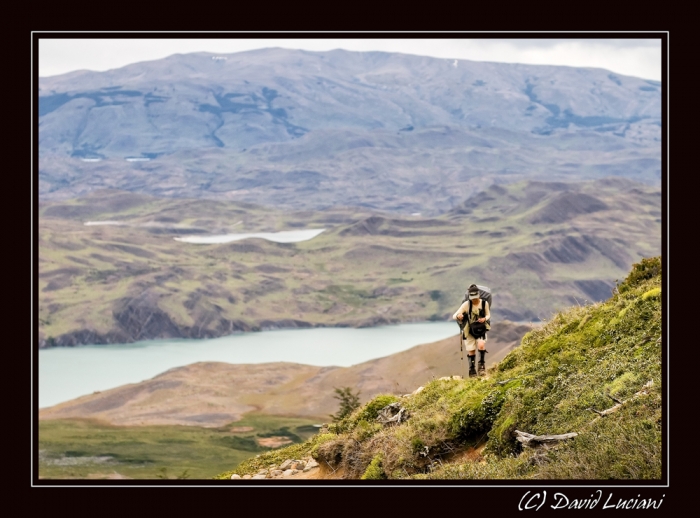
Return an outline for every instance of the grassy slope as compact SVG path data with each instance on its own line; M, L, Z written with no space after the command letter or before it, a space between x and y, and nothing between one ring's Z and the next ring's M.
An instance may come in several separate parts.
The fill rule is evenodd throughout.
M208 428L189 426L162 426L120 427L93 420L61 420L39 421L39 442L40 454L39 475L43 478L106 478L117 474L123 477L144 479L167 478L209 478L228 467L269 449L258 445L257 440L272 436L285 437L292 442L301 443L317 431L308 419L278 417L249 414L241 420L222 427ZM252 430L235 431L250 426ZM101 461L99 457L110 457Z
M243 463L234 470L221 473L217 478L228 478L233 473L246 474L284 458L310 454L333 467L343 469L347 478L370 478L551 479L661 479L661 347L661 266L660 257L638 262L613 297L602 303L574 307L558 314L544 326L525 335L520 346L507 356L489 379L434 381L411 397L379 396L339 423L332 425L304 444L266 454ZM577 437L547 449L523 449L512 434L515 429L534 434L580 433ZM386 429L374 421L379 409L392 401L400 401L411 415L407 422ZM610 396L627 401L618 411L601 418L589 409L604 410L614 405ZM631 399L649 381L654 382L645 395Z
M566 187L601 200L608 208L595 212L567 213L560 184L523 183L489 189L484 195L445 215L431 219L379 215L343 208L285 213L243 204L194 200L168 200L117 192L94 193L82 199L41 205L39 244L40 339L48 341L75 331L122 332L115 341L173 336L165 327L149 329L147 311L135 316L134 325L124 331L114 318L126 301L143 299L149 309L161 309L185 337L222 336L238 329L268 327L281 320L297 320L319 325L372 325L390 322L442 319L456 307L466 286L475 279L498 293L497 317L515 320L537 319L576 301L591 300L591 286L622 277L633 261L660 252L659 201L654 189L629 182L602 181ZM256 240L216 245L193 245L172 240L184 229L213 233L272 231L324 227L329 230L308 242L285 244ZM128 226L83 226L84 221L118 219Z

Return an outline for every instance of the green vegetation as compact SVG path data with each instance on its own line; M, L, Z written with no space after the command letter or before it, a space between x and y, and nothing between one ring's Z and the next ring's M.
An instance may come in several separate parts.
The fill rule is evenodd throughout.
M154 426L120 427L89 420L43 420L39 422L39 444L40 454L39 475L43 478L104 478L114 474L137 479L174 478L206 479L259 453L274 451L259 444L257 440L273 437L282 437L299 445L318 431L308 420L251 414L241 420L219 428L206 428L190 426Z
M372 460L364 473L361 478L363 480L377 480L386 478L382 466L382 454L378 453Z
M360 406L359 391L354 394L351 387L345 387L343 388L335 388L334 391L336 394L333 398L340 400L340 407L338 413L330 416L334 422L342 420L349 415Z
M661 259L657 257L638 262L608 301L570 308L555 315L545 325L525 335L520 346L505 357L488 378L433 380L412 397L379 396L307 441L242 463L236 470L223 473L218 478L225 478L232 473L247 474L285 458L298 458L310 455L334 469L342 468L345 477L359 479L397 478L438 479L613 479L638 480L661 479L662 390L661 383ZM576 437L547 447L527 448L516 440L514 430L540 435L578 433ZM399 425L383 426L375 421L378 410L398 400L410 417ZM599 412L613 408L617 401L623 404L602 417Z

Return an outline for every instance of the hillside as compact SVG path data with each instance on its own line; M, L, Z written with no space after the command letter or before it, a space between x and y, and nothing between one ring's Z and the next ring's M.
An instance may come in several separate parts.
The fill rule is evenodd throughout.
M39 419L97 419L101 422L121 426L184 425L219 427L233 423L249 413L277 416L288 416L324 421L337 410L338 403L334 396L334 387L351 386L360 391L361 401L366 402L381 393L403 394L435 378L461 374L459 343L456 333L452 338L417 346L402 352L349 367L319 367L281 362L238 365L215 362L201 362L169 370L149 380L83 396L39 411ZM489 340L488 366L501 359L517 345L530 326L501 322L494 324Z
M662 335L661 258L642 259L617 288L614 295L604 302L573 307L554 316L547 324L523 336L522 344L507 355L488 378L435 380L408 396L380 395L339 422L328 425L317 435L302 444L259 455L216 477L221 479L258 473L285 460L312 457L336 477L359 479L565 479L661 480L662 476L662 351L665 346ZM538 445L531 435L541 438L551 435L568 435L563 440ZM403 420L381 425L377 416L389 417L399 411Z
M82 71L39 79L39 189L42 199L70 199L104 187L161 196L234 200L290 209L319 210L341 204L402 213L440 214L493 183L503 184L524 179L577 180L619 175L658 186L660 177L661 83L617 75L601 69L473 62L377 52L308 52L275 48L218 56L207 53L177 55L103 72Z
M448 319L461 300L466 286L475 281L493 288L495 320L536 321L567 305L607 299L616 279L622 278L635 260L660 253L660 193L658 189L624 179L606 179L585 183L525 182L493 187L438 217L406 216L340 206L320 211L284 211L236 202L165 199L119 191L96 191L77 200L41 203L39 210L39 347L103 343L121 343L160 338L205 338L261 329L325 326L369 326L405 322ZM191 244L174 239L215 234L273 232L305 229L326 229L312 240L294 243L278 243L256 238L222 244ZM105 221L113 224L86 225Z

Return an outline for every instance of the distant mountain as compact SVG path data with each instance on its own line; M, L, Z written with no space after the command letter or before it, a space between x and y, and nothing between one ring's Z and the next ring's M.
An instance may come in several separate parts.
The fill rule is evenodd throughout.
M661 83L621 76L599 69L472 62L377 52L315 52L267 49L227 55L196 53L139 63L104 72L81 71L39 79L40 195L46 199L68 198L105 186L162 196L233 199L283 207L319 209L339 204L402 212L442 213L489 185L527 178L574 180L620 175L655 184L660 176Z

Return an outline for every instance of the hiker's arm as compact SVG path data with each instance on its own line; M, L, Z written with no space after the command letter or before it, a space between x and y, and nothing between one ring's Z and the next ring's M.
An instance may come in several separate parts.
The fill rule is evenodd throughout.
M461 316L466 310L467 312L468 305L468 301L467 301L465 302L464 302L453 316L454 321L455 320L459 320L457 316Z
M483 319L480 318L479 321L481 322L490 320L490 310L489 305L487 301L484 301L484 315L485 315Z

